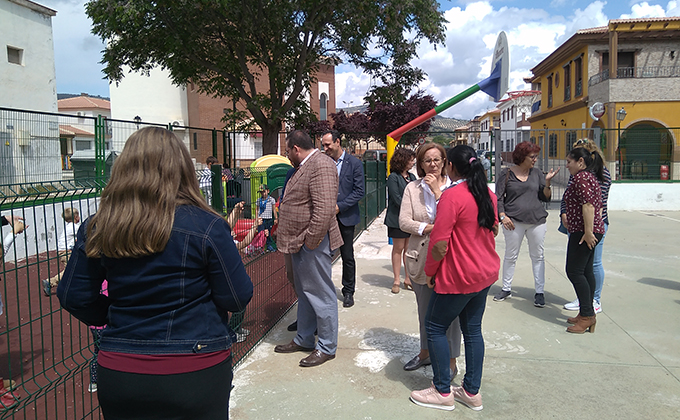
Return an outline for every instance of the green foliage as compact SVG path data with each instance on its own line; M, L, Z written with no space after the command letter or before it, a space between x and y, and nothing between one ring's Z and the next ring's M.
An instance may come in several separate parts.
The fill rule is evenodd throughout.
M282 123L304 109L299 104L313 81L321 63L336 63L340 59L360 67L387 85L398 83L406 93L422 79L422 72L410 65L418 44L424 39L434 44L444 42L444 19L435 0L385 0L381 1L347 0L328 1L322 0L265 1L261 0L173 0L152 2L145 0L93 0L86 4L86 12L93 22L92 31L106 42L103 60L105 75L113 82L120 82L127 70L147 73L157 66L168 70L175 84L193 83L200 92L217 97L228 97L235 101L242 101L263 132L263 150L265 154L276 150L277 133L282 127Z
M451 140L451 138L445 136L440 134L437 135L431 138L431 141L435 143L439 144L443 146L449 146L449 144Z

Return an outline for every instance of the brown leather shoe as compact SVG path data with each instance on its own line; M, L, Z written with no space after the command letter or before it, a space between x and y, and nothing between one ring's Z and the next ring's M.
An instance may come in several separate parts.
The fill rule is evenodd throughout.
M326 362L335 358L335 355L331 355L324 353L317 349L315 349L310 355L300 361L299 365L302 367L312 367L320 365Z
M275 346L274 351L277 353L285 353L304 352L308 352L314 350L313 348L309 348L303 347L294 342L292 339L291 342L287 344L284 344Z

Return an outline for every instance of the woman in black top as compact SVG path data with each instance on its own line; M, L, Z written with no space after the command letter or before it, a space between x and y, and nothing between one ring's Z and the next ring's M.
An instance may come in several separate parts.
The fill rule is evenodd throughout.
M391 257L394 279L393 285L391 289L392 293L399 293L401 283L400 279L401 263L404 257L403 255L408 245L410 234L400 230L399 221L399 215L403 193L408 183L416 179L415 175L408 172L413 166L415 162L415 154L412 150L404 148L397 148L390 161L390 166L391 172L387 180L388 196L388 202L385 223L388 228L388 237L392 239L393 245ZM404 284L406 289L412 289L411 283L407 272L405 276Z
M496 183L496 194L498 198L498 207L499 221L504 227L503 231L505 239L505 254L503 266L503 283L502 290L494 296L494 301L502 301L512 296L511 287L517 258L524 237L527 237L534 278L535 287L534 306L539 307L545 307L544 289L545 277L544 248L544 240L546 232L546 218L548 214L542 202L549 202L551 195L550 181L559 171L552 170L544 177L541 170L534 168L541 148L533 143L525 141L518 144L512 154L514 166L502 171Z

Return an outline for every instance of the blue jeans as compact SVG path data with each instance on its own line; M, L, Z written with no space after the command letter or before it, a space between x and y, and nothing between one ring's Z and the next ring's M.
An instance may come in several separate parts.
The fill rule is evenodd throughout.
M594 250L593 268L595 279L595 285L594 300L600 304L601 292L603 288L605 274L604 269L602 265L602 261L603 243L607 233L608 229L608 225L606 222L604 225L605 229L605 233L600 241L599 241Z
M490 286L480 291L469 294L440 294L433 292L426 314L426 327L430 357L434 374L433 384L440 393L449 393L451 380L450 371L450 351L446 333L451 323L455 318L459 316L460 326L464 339L466 367L466 373L462 384L465 390L472 394L478 394L481 381L485 348L481 330L482 319Z

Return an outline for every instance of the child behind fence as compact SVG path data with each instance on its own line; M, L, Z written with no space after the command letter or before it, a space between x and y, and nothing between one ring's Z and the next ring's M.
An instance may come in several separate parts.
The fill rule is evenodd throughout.
M54 276L48 279L43 279L42 282L43 291L46 296L50 296L52 288L56 288L63 274L72 250L75 244L76 236L78 230L80 226L80 220L79 211L71 207L67 207L62 213L62 217L66 223L64 229L57 242L57 248L59 259L59 272Z

